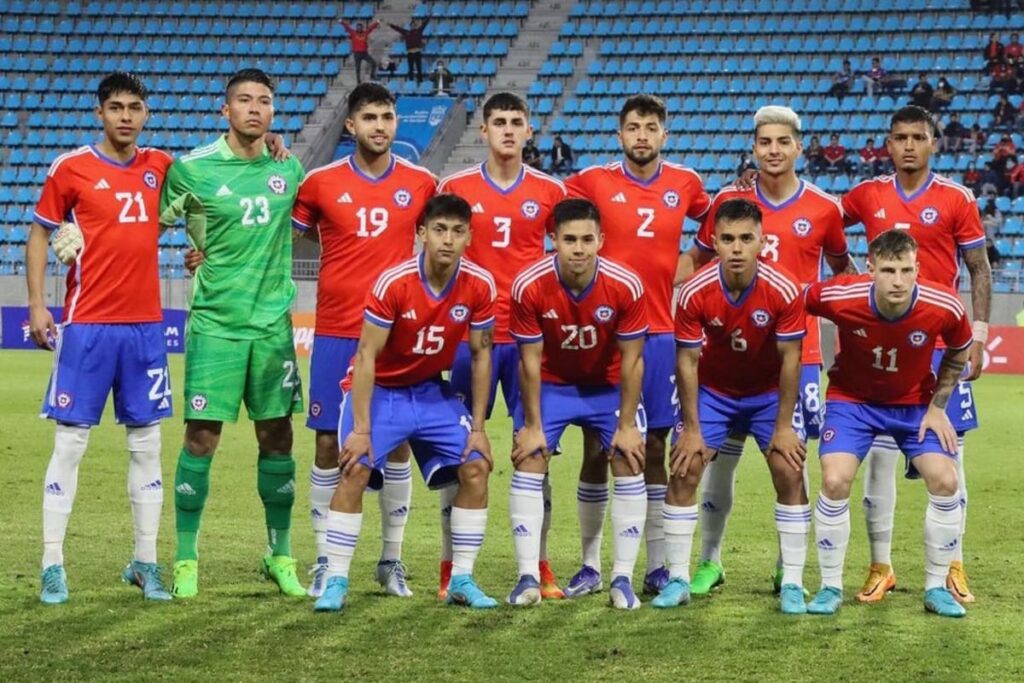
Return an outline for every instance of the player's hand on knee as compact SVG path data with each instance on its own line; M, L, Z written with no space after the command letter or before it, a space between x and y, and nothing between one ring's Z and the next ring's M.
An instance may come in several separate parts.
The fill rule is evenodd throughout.
M191 276L195 274L195 273L205 260L205 254L201 251L193 249L188 249L186 252L184 262L185 267Z
M927 431L931 430L936 434L944 450L955 455L958 451L958 440L957 435L944 409L930 404L921 422L918 435L918 443L923 442Z
M55 340L57 335L57 329L53 317L48 308L44 306L30 307L29 320L29 328L30 334L34 342L41 348L49 350L53 350L53 340Z
M487 463L488 471L493 471L493 458L488 437L484 430L474 430L470 432L462 457L462 462L466 462L468 458L473 451L479 452Z
M613 436L610 448L612 457L619 456L624 458L631 472L635 475L643 472L645 465L645 441L639 430L634 424L629 427L617 429Z
M532 457L538 456L548 458L550 454L545 435L542 427L524 427L515 434L511 459L515 467L519 467L522 463Z
M352 431L345 439L339 452L338 463L343 474L349 474L356 465L361 457L365 455L372 459L373 458L371 441L369 433L359 433Z
M705 464L711 454L707 450L701 434L697 431L687 431L683 430L672 450L670 468L670 475L677 477L685 477L688 471L698 463Z
M778 453L788 465L799 472L803 468L806 457L806 446L792 427L787 427L776 430L766 452L769 456L773 453Z

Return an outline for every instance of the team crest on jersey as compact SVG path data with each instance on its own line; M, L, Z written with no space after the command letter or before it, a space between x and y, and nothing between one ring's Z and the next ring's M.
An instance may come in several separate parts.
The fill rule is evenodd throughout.
M674 209L679 206L680 198L679 194L673 190L668 190L663 195L662 199L664 204L669 208Z
M795 220L792 225L792 229L796 235L802 238L808 236L812 229L812 224L809 219L801 217Z
M535 200L526 200L521 206L522 215L531 220L537 217L540 211L540 206Z
M321 413L321 403L313 401L310 406L310 415L313 417L318 417Z
M59 408L65 409L69 407L72 402L72 398L71 394L65 391L61 391L56 398L56 403Z
M830 427L826 429L822 432L821 436L822 442L829 443L833 441L837 435L836 429Z
M469 307L463 304L457 304L450 309L450 316L453 321L457 323L462 323L469 317Z
M202 394L194 394L190 400L190 404L193 410L199 412L204 411L208 404L207 398Z
M283 176L275 174L268 179L267 186L274 193L280 195L284 194L288 188L288 184L286 180Z
M393 193L393 200L396 205L403 209L408 207L412 201L412 196L411 192L403 188L400 188Z
M934 207L929 206L921 210L919 217L922 223L926 225L933 225L939 220L939 211Z
M156 189L158 185L157 175L152 171L146 170L142 176L144 184L151 189Z
M766 327L771 323L772 319L771 315L763 309L756 309L751 315L751 319L756 326L760 328Z
M911 345L916 348L920 348L926 344L928 340L928 336L927 333L921 330L913 330L908 336L908 340Z
M614 315L614 310L612 307L605 305L600 305L595 311L594 316L597 321L601 323L606 323L611 320Z

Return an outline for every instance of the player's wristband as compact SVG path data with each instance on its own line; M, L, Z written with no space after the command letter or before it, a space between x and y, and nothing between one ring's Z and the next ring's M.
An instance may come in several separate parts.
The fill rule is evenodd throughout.
M989 323L982 321L975 321L972 326L973 336L975 341L985 344L988 340L989 328Z
M485 433L486 430L484 429L471 429L471 433Z

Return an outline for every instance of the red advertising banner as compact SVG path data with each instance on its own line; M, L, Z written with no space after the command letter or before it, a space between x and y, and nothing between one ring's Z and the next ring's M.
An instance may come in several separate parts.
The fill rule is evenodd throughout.
M1002 374L1024 374L1024 327L1000 326L991 326L989 332L989 336L984 355L984 372Z

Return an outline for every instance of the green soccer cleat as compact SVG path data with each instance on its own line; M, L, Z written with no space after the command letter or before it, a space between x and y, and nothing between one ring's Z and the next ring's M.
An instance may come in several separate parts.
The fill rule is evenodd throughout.
M262 572L265 577L278 585L281 593L289 597L307 597L306 589L300 584L296 570L297 561L293 558L286 556L264 556L262 564Z
M945 617L959 618L966 616L966 610L960 603L956 601L952 593L946 587L937 587L925 591L924 602L925 610L932 613Z
M780 590L780 610L783 614L798 615L807 614L807 609L804 596L805 591L802 587L795 584L784 584Z
M817 594L811 602L807 604L806 609L807 613L819 615L833 615L837 613L842 603L842 590L831 586L826 586L821 588Z
M41 578L40 602L51 605L66 603L69 598L66 576L63 566L55 564L47 567L42 571Z
M145 563L133 560L125 568L122 573L122 580L126 583L136 586L142 589L144 599L155 601L170 601L173 597L165 589L159 565L155 563Z
M195 560L179 560L174 563L173 568L173 575L174 579L172 593L175 598L182 599L187 599L195 597L198 593L198 562Z
M725 582L724 569L721 564L708 560L704 560L699 563L697 571L694 575L690 585L690 595L706 595Z

